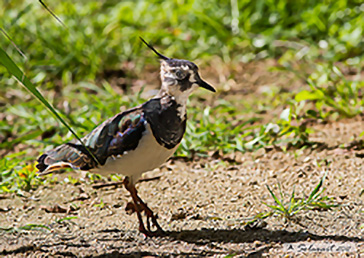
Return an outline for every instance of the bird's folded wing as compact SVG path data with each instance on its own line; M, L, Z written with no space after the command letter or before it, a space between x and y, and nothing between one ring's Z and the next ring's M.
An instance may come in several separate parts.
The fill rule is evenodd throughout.
M121 156L127 151L135 149L138 145L140 139L145 129L145 117L141 108L135 108L119 114L107 120L96 128L89 134L82 139L87 148L77 141L69 142L51 150L39 157L37 167L41 175L50 173L61 168L70 167L83 170L89 170L93 168L99 167L105 164L107 158L114 156Z

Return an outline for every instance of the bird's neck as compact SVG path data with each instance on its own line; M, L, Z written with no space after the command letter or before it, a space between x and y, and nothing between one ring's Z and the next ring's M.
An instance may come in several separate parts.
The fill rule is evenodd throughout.
M160 98L161 103L162 105L171 101L175 101L177 105L177 112L179 117L183 120L185 119L186 111L186 107L188 96L186 96L183 94L173 94L173 95L162 87L158 94L157 94L155 98Z

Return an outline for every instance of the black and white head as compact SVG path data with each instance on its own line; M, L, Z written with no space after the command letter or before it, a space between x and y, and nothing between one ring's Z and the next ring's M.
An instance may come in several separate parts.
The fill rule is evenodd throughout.
M197 65L192 62L185 60L169 58L161 54L157 51L150 45L141 38L142 41L152 50L156 53L161 60L161 70L160 72L162 84L161 92L165 93L178 99L185 102L190 94L195 90L200 87L201 87L213 92L217 91L210 85L201 79L199 74Z

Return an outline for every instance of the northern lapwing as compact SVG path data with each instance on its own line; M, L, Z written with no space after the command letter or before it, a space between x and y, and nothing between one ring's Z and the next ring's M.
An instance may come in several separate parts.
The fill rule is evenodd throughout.
M137 214L139 222L139 231L148 236L164 233L157 221L157 217L138 195L135 184L143 173L154 169L160 166L175 152L183 137L186 127L186 106L189 95L199 87L215 92L214 88L200 78L197 65L187 60L169 58L161 54L141 38L141 39L161 60L160 72L161 82L161 89L157 95L143 104L118 114L102 123L89 134L82 139L84 145L75 140L59 146L47 152L39 157L37 167L41 176L63 168L72 168L105 175L116 173L126 175L123 184L130 193L133 201L134 210ZM141 214L143 210L147 216L145 228ZM155 231L151 230L150 220L155 227Z

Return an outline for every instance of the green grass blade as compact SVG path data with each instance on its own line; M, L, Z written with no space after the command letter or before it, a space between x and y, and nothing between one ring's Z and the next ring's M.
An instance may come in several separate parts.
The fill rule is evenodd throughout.
M266 185L267 188L273 198L278 206L281 208L278 208L284 212L286 211L283 204L282 203L275 195L269 187L270 186Z
M296 202L295 199L295 186L293 186L293 190L291 194L289 205L288 204L288 209L287 209L290 214L293 210L294 210Z
M284 197L282 192L280 183L278 181L278 188L281 198L281 200L284 200Z
M4 228L6 227L0 227L0 231L9 232L15 231L15 228L13 227Z
M98 165L99 163L97 159L93 154L94 153L90 152L81 139L69 125L62 119L58 113L41 94L31 82L20 69L7 54L1 47L0 49L0 62L15 78L39 100L57 119L68 129L85 148L96 162L97 162Z
M324 175L321 179L319 183L311 193L306 203L310 203L319 192L319 191L321 188L323 184L327 174L327 170Z
M52 230L49 227L41 224L27 224L27 225L19 227L18 229L21 230L31 230L35 229L42 228L49 230Z
M27 57L25 55L14 42L11 38L6 32L3 28L0 28L0 30L6 38L10 41L12 45L25 60L27 60Z
M39 1L44 8L59 22L62 26L67 27L62 21L53 11L49 9L47 5L41 0L39 0Z
M262 202L263 204L272 209L276 211L281 211L279 212L285 213L285 211L282 207L278 206L270 205L264 202Z
M77 219L79 217L75 216L69 216L71 217L67 217L60 219L56 220L57 223L60 223L64 221L68 221L73 219Z

